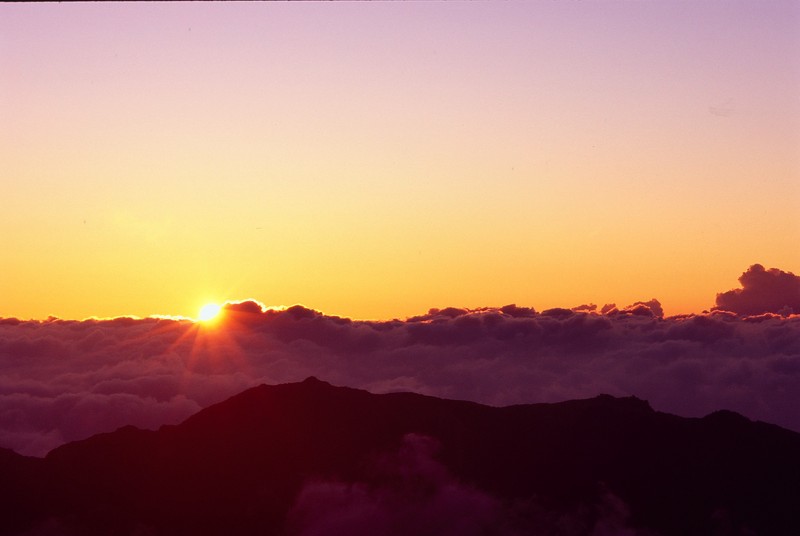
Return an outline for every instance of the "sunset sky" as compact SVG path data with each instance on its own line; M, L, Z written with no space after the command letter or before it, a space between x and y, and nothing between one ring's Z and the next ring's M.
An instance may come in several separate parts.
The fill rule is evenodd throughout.
M1 4L0 14L0 317L30 318L168 314L195 316L203 303L254 298L269 306L300 303L329 314L365 319L403 318L438 306L479 307L515 303L539 309L659 299L667 314L699 312L714 305L715 294L738 286L737 279L753 262L800 273L800 2L635 2L160 3Z

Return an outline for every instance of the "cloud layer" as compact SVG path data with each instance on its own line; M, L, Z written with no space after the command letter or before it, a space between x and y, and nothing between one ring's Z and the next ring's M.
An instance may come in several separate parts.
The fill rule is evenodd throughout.
M706 314L664 318L657 299L622 307L585 305L571 309L536 310L515 305L475 310L447 308L404 320L358 321L328 315L300 306L270 311L254 301L226 304L221 320L213 325L157 318L69 321L54 319L42 322L0 318L0 446L39 456L60 444L129 424L152 428L178 422L202 408L257 384L298 381L312 375L333 383L383 392L403 390L497 405L560 401L606 393L618 396L634 395L649 400L655 409L685 416L699 416L724 408L800 431L800 407L795 396L800 390L800 315L766 313L748 316L718 309ZM745 297L766 287L743 276ZM783 272L769 270L766 277L786 279ZM755 266L748 272L763 275Z

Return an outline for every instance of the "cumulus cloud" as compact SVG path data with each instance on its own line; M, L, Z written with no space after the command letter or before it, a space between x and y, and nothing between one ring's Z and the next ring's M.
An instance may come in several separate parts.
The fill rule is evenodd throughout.
M796 313L800 314L800 276L774 268L766 269L761 264L754 264L738 279L743 287L718 294L716 298L716 309L729 311L742 315L757 315L767 313L773 313L785 315Z
M268 309L252 300L225 305L220 321L208 325L185 320L157 318L71 321L54 319L43 321L0 320L0 445L25 454L42 455L57 445L128 424L148 428L179 422L200 409L257 384L300 381L312 375L334 383L381 392L408 390L431 395L498 405L558 401L595 396L600 393L648 399L655 409L685 416L701 416L723 408L800 431L800 409L795 400L800 388L800 315L761 314L747 317L727 311L665 318L657 300L639 302L626 307L604 306L599 313L590 306L542 311L523 306L431 309L428 313L404 320L360 321L332 316L299 305L283 309Z
M660 318L664 316L663 310L660 302L656 299L652 299L646 302L637 302L623 309L621 312L635 315L659 317Z

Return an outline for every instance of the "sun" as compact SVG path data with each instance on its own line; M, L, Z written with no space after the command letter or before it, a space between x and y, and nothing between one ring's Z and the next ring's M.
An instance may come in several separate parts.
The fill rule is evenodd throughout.
M221 306L213 303L209 303L200 308L198 319L203 322L207 322L211 321L216 318L219 314L221 310Z

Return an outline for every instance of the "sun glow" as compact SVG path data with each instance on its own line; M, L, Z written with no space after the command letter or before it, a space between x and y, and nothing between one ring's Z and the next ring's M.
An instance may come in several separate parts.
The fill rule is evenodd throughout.
M208 322L214 320L219 314L221 310L221 306L213 303L210 303L205 305L200 309L198 319L203 322Z

